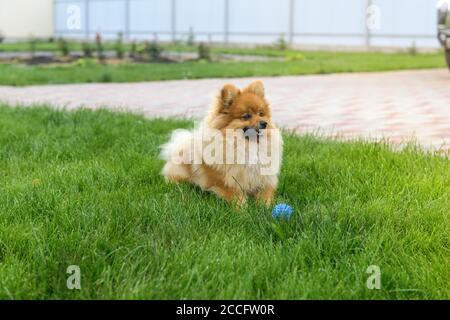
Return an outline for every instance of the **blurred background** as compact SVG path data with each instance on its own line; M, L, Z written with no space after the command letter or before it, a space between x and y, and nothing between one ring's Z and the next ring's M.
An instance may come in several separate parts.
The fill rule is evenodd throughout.
M26 39L30 37L41 38L63 37L83 40L92 39L99 33L106 39L116 38L118 33L122 33L125 40L155 40L163 42L187 41L191 40L222 44L251 45L272 43L281 41L298 48L318 47L362 49L369 48L408 48L431 49L440 47L436 37L437 16L436 11L436 1L431 0L233 0L0 0L0 32L4 41L12 41Z

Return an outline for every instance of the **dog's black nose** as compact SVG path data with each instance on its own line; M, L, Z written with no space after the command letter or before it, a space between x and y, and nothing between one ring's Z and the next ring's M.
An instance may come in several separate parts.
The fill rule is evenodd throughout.
M259 124L259 129L266 129L267 126L267 122L265 121L260 121Z

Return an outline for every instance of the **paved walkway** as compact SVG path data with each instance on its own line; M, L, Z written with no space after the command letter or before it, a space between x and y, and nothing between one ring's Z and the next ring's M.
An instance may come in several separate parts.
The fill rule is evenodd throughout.
M450 150L450 74L446 69L431 70L370 73L261 78L265 83L267 96L272 105L275 120L279 125L302 132L317 131L327 135L336 135L343 138L360 137L378 138L385 137L397 144L414 138L424 146L438 148L444 151ZM55 85L20 87L0 87L0 100L15 104L19 103L24 104L46 103L57 106L64 106L70 109L82 106L90 108L105 106L111 109L138 112L150 117L161 116L185 116L199 118L204 115L213 96L224 83L231 82L243 87L253 79L245 79L221 79L187 80L140 83Z

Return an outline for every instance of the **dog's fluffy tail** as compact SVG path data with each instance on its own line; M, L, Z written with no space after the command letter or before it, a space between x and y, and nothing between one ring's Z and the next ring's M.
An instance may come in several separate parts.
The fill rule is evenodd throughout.
M160 157L167 162L166 163L162 171L162 175L164 175L167 181L178 181L188 179L190 176L189 165L192 161L193 132L185 129L178 129L173 131L170 140L165 144L161 146L161 150Z
M170 161L173 160L173 157L178 156L182 154L182 152L184 156L186 151L190 151L190 147L192 144L193 134L191 131L184 129L178 129L173 131L171 136L168 142L161 146L160 158L166 161Z

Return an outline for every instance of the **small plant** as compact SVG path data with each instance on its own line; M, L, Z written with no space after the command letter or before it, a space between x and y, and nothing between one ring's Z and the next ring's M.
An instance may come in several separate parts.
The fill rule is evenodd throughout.
M132 58L135 58L137 55L137 45L135 41L132 41L131 43L130 52L129 56Z
M82 49L84 57L88 58L92 57L93 52L93 48L90 42L85 41L87 42L82 42Z
M96 37L95 40L96 44L97 58L101 61L103 61L105 57L104 54L104 49L102 41L102 38L100 33L96 33Z
M72 63L73 66L82 67L91 67L96 65L98 63L95 60L87 58L81 58Z
M288 45L284 37L284 34L281 34L279 38L277 40L275 44L275 48L279 50L284 51L288 48Z
M0 31L0 43L2 43L5 39L5 38L4 34Z
M163 51L156 41L149 42L147 41L144 46L145 46L144 50L145 52L149 57L152 61L156 61L160 59L162 51Z
M102 74L100 78L100 82L105 83L113 82L112 81L112 76L109 72L106 72L102 73Z
M195 44L195 35L193 31L193 28L191 27L190 26L189 31L186 43L189 46L194 46Z
M299 53L294 53L296 54L290 54L286 56L287 61L303 61L305 60L305 56L303 54Z
M70 53L68 42L62 37L58 39L58 48L61 54L61 55L65 57L69 55L69 51Z
M408 48L408 53L411 55L415 56L418 52L417 48L416 43L417 42L413 41L411 46L412 47Z
M210 47L206 44L202 42L202 43L199 44L198 49L198 57L201 61L202 60L210 61L211 59Z
M121 32L119 32L117 36L117 39L115 45L116 57L119 59L123 59L124 55L124 51L123 38L123 33Z
M31 56L34 57L35 55L36 49L37 39L33 37L30 37L29 40L29 45Z
M146 50L149 45L147 41L144 42L140 44L136 44L136 56L140 56L145 55L147 51Z

